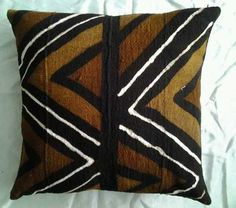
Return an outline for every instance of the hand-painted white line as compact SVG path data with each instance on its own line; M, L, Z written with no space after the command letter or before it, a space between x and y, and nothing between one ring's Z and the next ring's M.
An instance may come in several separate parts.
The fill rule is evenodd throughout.
M127 85L123 87L117 95L118 95L118 97L122 96L133 84L140 75L148 68L150 64L152 64L155 60L161 53L173 40L178 33L187 25L188 25L195 16L203 11L204 8L201 8L192 14L186 19L184 23L180 25L177 29L167 40L149 59L139 70L132 78Z
M194 198L199 200L200 199L202 199L206 192L204 191L206 190L204 190L200 197Z
M25 89L26 88L21 87L23 92L24 92L36 103L43 108L53 116L57 119L65 124L77 132L83 137L88 140L94 143L95 145L100 146L100 142L88 135L79 129L74 125L63 118L57 114L57 113L47 106L46 106L42 103L35 97L29 92Z

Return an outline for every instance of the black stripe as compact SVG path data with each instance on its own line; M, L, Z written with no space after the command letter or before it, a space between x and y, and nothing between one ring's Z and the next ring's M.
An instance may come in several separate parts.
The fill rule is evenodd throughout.
M186 100L185 99L186 95L187 97L189 93L190 94L195 87L197 83L197 82L200 78L201 73L201 69L200 69L193 79L188 83L184 89L179 91L174 97L174 102L177 104L186 111L189 112L198 122L200 126L201 120L201 112L199 108L190 102Z
M138 26L145 20L152 15L150 14L142 14L140 15L136 18L133 20L122 29L119 34L119 44L121 44L122 40L123 42L125 38Z
M28 70L23 83L21 84L26 85L24 84L28 81L27 80L33 72L33 71L41 61L51 54L53 52L57 50L65 44L74 38L82 32L99 24L103 22L103 18L98 18L81 25L80 26L75 28L69 32L64 36L60 38L51 45L45 49L45 50L38 54L37 58L34 61L29 68L29 70ZM24 70L23 68L22 73ZM50 37L49 38L50 40Z
M62 67L62 68L56 71L52 76L50 80L63 86L64 86L77 93L84 98L91 104L100 111L101 111L101 99L98 97L92 92L79 83L72 80L67 77L73 74L73 73L84 65L88 63L88 62L99 54L102 50L102 42L99 43L87 49L86 51L75 58L70 62Z
M103 59L102 94L102 104L103 102L102 111L103 115L102 126L103 142L102 142L100 159L101 157L101 168L102 176L101 185L101 189L110 190L117 190L116 177L116 164L117 156L116 158L117 144L117 140L115 131L115 127L116 115L115 116L116 108L115 104L116 102L117 80L118 76L118 61L119 55L117 34L119 30L119 17L113 17L109 16L111 17L107 17L104 23L103 39L104 44L103 53Z

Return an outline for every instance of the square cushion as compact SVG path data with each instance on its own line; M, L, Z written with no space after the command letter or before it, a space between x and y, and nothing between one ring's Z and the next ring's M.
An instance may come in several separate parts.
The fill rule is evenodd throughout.
M203 178L201 162L200 105L200 77L208 39L212 27L220 12L218 7L186 9L162 14L138 14L119 16L110 16L94 14L73 14L10 10L8 14L16 39L23 100L22 113L22 129L23 141L20 167L10 197L15 200L23 195L41 193L68 193L91 189L146 193L162 193L187 197L210 205L210 198Z

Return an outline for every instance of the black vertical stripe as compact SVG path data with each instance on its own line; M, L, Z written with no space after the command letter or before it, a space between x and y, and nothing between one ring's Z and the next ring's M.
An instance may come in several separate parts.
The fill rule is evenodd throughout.
M103 40L104 44L103 53L103 84L102 91L103 93L102 98L103 104L102 111L103 113L102 126L103 142L101 146L101 165L102 173L101 188L107 190L117 190L116 176L117 150L117 140L115 130L116 132L116 114L115 116L116 108L116 94L117 88L118 68L119 52L118 48L119 46L117 36L119 29L119 17L106 16L104 23Z

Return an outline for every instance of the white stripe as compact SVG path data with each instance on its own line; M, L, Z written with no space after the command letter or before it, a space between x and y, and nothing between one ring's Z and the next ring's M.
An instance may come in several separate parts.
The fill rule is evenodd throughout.
M132 85L141 74L147 69L149 65L153 63L159 54L172 42L175 37L190 21L198 14L202 12L204 8L201 8L188 17L183 24L178 27L177 29L167 40L149 59L141 68L132 78L126 86L122 88L118 94L117 94L119 97L123 95Z
M205 30L193 41L174 59L169 63L155 79L151 82L149 86L144 89L144 90L136 100L131 106L128 110L129 113L152 125L167 135L172 139L180 146L200 164L201 164L201 162L197 155L194 153L183 143L176 137L168 132L167 131L165 128L159 125L150 119L145 117L141 115L136 111L134 109L137 105L139 102L144 96L154 85L173 65L186 53L190 50L193 45L203 36L205 35L205 34L208 30L213 24L213 22L212 22L210 23L209 23Z
M91 177L91 178L82 184L75 188L65 193L70 193L84 186L96 177L102 174L99 172L95 174Z
M150 143L145 140L145 139L138 135L130 129L122 125L119 125L119 129L125 132L131 137L134 139L135 139L141 143L148 148L156 150L159 154L171 161L177 165L182 169L189 173L195 178L195 182L189 188L182 190L176 190L170 194L177 194L189 191L195 188L197 185L199 181L199 176L198 176L191 170L178 161L174 159L168 155L166 153L163 149L158 146L154 146Z
M84 158L84 159L88 161L88 163L92 164L95 161L92 158L86 155L81 151L75 147L69 142L66 139L55 133L50 129L48 128L35 117L28 109L24 104L23 106L28 114L32 117L32 119L36 121L39 126L43 129L46 130L47 133L64 144L64 145L72 151L76 153L80 156Z
M66 21L70 19L80 15L81 14L73 14L68 16L64 18L63 18L51 25L50 25L46 28L37 34L26 46L22 52L20 61L20 65L19 68L21 68L23 64L24 57L27 52L28 49L33 45L35 41L39 38L45 33L51 30L57 26L57 25L61 24Z
M64 35L80 25L81 25L94 19L102 17L104 15L100 15L100 16L93 17L88 19L76 24L73 26L64 31L57 36L40 49L39 49L30 61L24 72L23 76L22 77L21 83L22 83L27 72L32 63L38 55L40 53L47 47L49 46L58 39Z
M90 166L91 164L90 165L88 161L86 164L82 166L71 172L71 173L64 177L45 187L41 189L37 190L33 193L31 194L36 194L36 193L44 191L52 187L57 185L58 184L63 182L74 175L79 172L85 168Z
M100 146L100 142L93 138L88 135L79 129L74 125L58 115L58 114L51 109L47 106L46 106L42 103L35 97L31 94L25 89L22 86L22 91L23 91L35 102L40 106L44 108L48 112L52 115L57 119L65 124L77 132L83 137L88 140L94 143L95 145Z
M194 198L199 200L202 199L205 194L205 190L204 190L200 197Z

